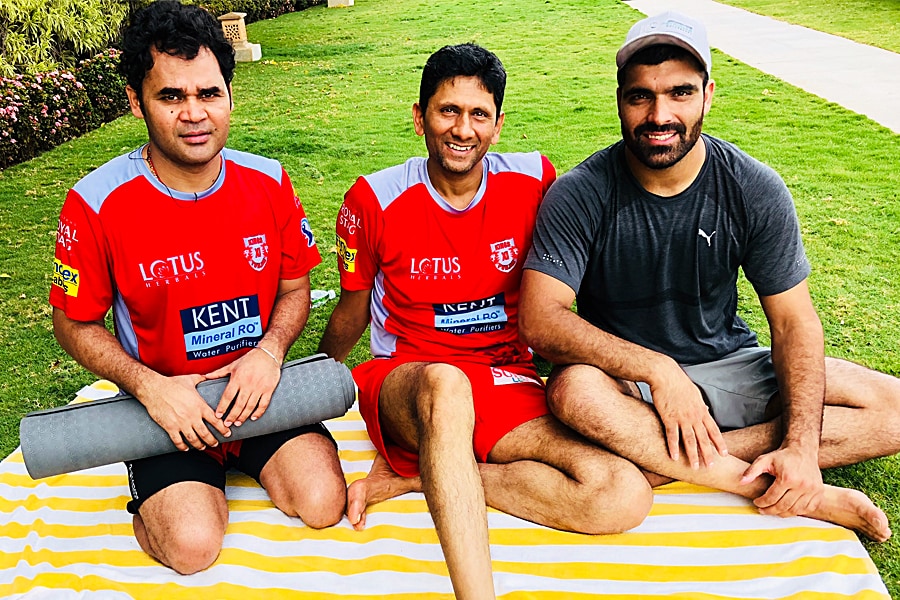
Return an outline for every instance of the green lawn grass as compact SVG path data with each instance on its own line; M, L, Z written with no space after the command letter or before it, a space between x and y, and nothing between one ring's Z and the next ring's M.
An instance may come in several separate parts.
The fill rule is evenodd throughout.
M234 86L236 106L229 146L278 158L290 173L318 236L325 262L312 273L314 288L339 289L333 245L334 220L344 193L357 177L425 153L424 143L414 135L411 118L421 67L428 55L443 44L475 41L497 52L507 67L506 123L497 151L543 150L562 173L620 136L615 107L614 53L639 13L614 0L504 0L478 4L453 0L357 0L355 7L343 9L319 7L248 26L250 41L262 44L264 61L238 65ZM809 282L826 331L827 352L900 376L897 324L900 320L900 292L895 269L900 262L900 137L885 128L715 52L716 95L705 131L732 141L780 171L794 194L813 271ZM5 456L18 445L18 421L26 411L62 404L93 378L63 353L53 339L47 302L57 216L67 188L88 171L145 140L144 124L128 116L28 162L0 172L0 454ZM895 526L900 522L900 459L889 458L826 473L829 482L854 486L871 495L886 510ZM867 546L893 595L900 598L900 542ZM313 310L308 328L289 356L297 357L314 352L333 303ZM741 315L766 337L764 318L748 284L741 284ZM368 356L365 339L347 361L354 365Z
M840 36L861 43L878 47L895 52L900 52L900 0L842 0L838 2L831 0L718 0L720 2L783 21Z

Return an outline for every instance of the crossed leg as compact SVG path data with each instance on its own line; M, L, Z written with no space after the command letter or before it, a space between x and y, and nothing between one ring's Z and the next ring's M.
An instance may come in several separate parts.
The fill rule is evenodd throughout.
M647 471L667 477L732 492L753 499L763 494L772 482L770 477L762 477L748 484L739 483L743 474L755 458L778 447L781 440L780 419L724 434L730 455L718 458L711 467L692 469L684 457L674 462L668 454L662 425L654 409L642 400L634 384L613 379L594 367L575 365L560 370L551 380L548 391L548 400L553 411L562 421L591 440L632 461ZM900 393L887 400L882 394L877 400L860 393L846 381L833 381L850 377L857 387L872 392L872 386L859 384L869 383L872 372L850 363L830 359L827 364L828 386L820 463L822 467L840 465L897 452L899 424L896 406ZM886 515L859 491L827 485L823 501L818 509L806 516L835 523L856 530L877 541L885 541L891 534ZM897 380L875 373L874 379L882 392L891 390ZM878 441L870 445L865 431L873 432Z
M490 451L488 464L476 464L472 448L474 417L471 385L463 372L453 366L441 364L408 363L395 369L385 380L380 395L380 420L383 433L396 443L419 454L420 478L403 478L395 474L379 454L368 477L351 484L348 494L348 518L358 530L365 526L365 507L409 491L423 491L436 527L457 597L493 598L485 504L528 520L560 529L590 533L613 533L633 528L645 518L652 503L652 492L645 478L634 465L595 446L548 415L526 422L507 434Z

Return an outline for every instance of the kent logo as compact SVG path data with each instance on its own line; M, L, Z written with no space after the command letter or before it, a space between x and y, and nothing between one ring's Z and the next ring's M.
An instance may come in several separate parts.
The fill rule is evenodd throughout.
M505 307L505 296L503 292L490 297L469 301L447 304L433 304L435 329L456 335L466 335L476 333L487 333L504 329L508 321L508 317Z
M263 334L257 295L211 303L182 310L180 314L188 360L192 360L211 357L254 346Z

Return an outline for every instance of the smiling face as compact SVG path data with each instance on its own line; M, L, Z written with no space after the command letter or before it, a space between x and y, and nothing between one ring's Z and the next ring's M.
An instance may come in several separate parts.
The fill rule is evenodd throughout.
M180 175L188 173L199 174L214 170L217 175L220 166L219 155L227 140L230 125L231 103L230 93L215 56L204 46L193 60L152 50L153 66L144 79L141 98L131 87L126 87L132 112L136 117L144 119L147 127L154 165L164 181L166 173Z
M481 178L481 161L492 145L498 141L504 118L502 114L498 117L493 94L488 92L477 77L459 76L442 82L429 100L424 113L418 103L414 105L413 112L416 134L424 135L431 167L439 167L435 171L438 176L447 179L469 176Z
M623 138L630 155L648 169L659 170L674 166L693 150L701 134L703 118L710 108L714 85L710 80L704 90L703 75L690 62L683 60L668 60L657 65L633 65L629 67L622 84L617 92L618 109Z

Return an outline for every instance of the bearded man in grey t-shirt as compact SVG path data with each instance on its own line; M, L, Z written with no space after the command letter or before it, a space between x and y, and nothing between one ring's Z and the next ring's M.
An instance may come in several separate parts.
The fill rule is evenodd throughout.
M824 335L807 287L809 268L791 195L777 173L729 143L701 133L703 118L709 112L715 85L709 78L711 59L703 24L672 11L642 21L633 26L617 55L618 77L617 101L623 140L591 156L552 185L541 208L523 280L520 304L520 334L535 351L556 364L547 391L551 409L564 423L642 468L653 486L675 479L714 487L752 498L762 513L782 516L805 515L853 528L880 542L891 535L886 515L859 491L823 485L820 469L900 452L900 380L845 361L824 357ZM737 314L737 279L740 268L756 291L771 329L772 348L759 347L755 334Z

